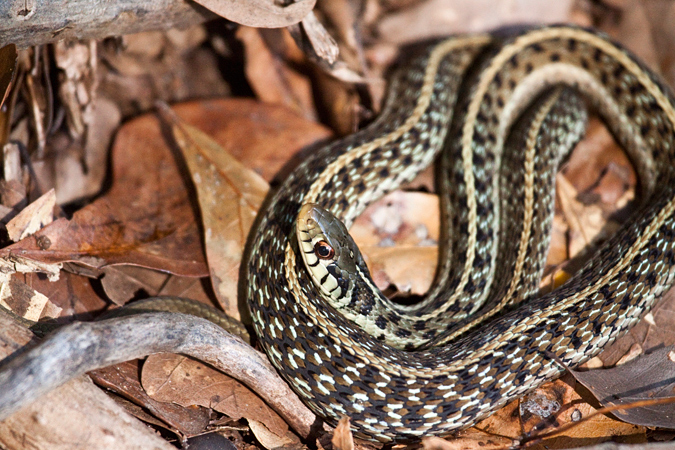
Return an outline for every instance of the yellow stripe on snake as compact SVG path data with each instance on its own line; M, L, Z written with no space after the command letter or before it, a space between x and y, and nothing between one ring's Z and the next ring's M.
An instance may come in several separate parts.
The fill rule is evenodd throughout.
M248 300L257 334L271 361L311 409L332 424L347 415L357 435L381 441L411 441L427 435L447 435L471 425L566 370L555 359L572 368L590 358L632 326L672 284L674 267L675 212L674 148L675 112L672 95L662 81L623 49L591 31L561 26L533 29L507 36L476 35L451 38L416 50L392 75L387 101L379 118L365 129L317 151L285 180L263 213L254 236L248 268ZM602 118L638 171L642 204L622 229L604 245L572 279L549 295L537 296L536 288L547 249L554 171L563 154L582 135L585 113L577 96L563 85L581 94ZM418 305L404 307L392 304L375 288L358 251L345 230L368 204L415 176L442 151L440 193L443 199L443 226L450 230L439 260L436 278L427 298ZM476 312L494 316L489 320L473 318Z

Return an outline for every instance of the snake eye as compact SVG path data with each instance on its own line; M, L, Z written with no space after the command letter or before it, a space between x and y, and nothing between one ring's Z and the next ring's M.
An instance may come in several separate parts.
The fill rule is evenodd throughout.
M332 246L325 241L320 241L315 244L314 249L316 256L320 259L330 259L334 256L335 252Z

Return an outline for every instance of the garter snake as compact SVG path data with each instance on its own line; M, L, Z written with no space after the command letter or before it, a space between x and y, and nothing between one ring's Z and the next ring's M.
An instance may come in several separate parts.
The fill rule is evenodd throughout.
M255 230L248 265L248 301L256 332L269 358L309 407L332 424L347 415L357 435L385 442L416 440L423 436L449 434L469 426L565 370L555 359L572 368L595 355L637 321L672 284L675 267L675 183L673 179L675 112L671 93L662 81L626 51L594 32L563 25L526 30L509 36L476 35L456 37L431 44L407 59L391 77L388 99L378 119L367 128L315 152L288 177L268 203ZM416 175L442 148L448 156L441 163L449 181L441 184L441 193L452 198L443 222L462 237L452 239L452 249L443 252L431 296L419 306L398 309L413 319L434 320L436 307L463 320L484 305L497 311L510 304L516 290L495 285L504 267L516 267L499 252L500 213L498 172L506 139L515 121L539 95L556 85L566 85L581 93L602 118L631 159L639 176L643 201L639 209L615 236L608 240L574 277L552 293L531 299L462 336L446 339L442 333L422 337L437 345L409 352L379 340L339 313L323 296L301 257L295 233L299 213L317 208L331 213L347 227L368 204ZM524 190L513 190L512 201L520 223L532 216L535 202L526 202ZM522 163L526 179L531 180L538 164ZM503 237L527 247L522 235ZM536 198L545 183L539 180L531 194ZM315 254L329 256L323 247ZM391 319L384 313L380 322Z

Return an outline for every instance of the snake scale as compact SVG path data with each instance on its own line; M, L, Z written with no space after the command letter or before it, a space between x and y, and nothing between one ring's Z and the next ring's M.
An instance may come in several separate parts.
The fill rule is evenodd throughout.
M589 359L639 320L672 284L675 265L675 198L674 165L675 109L671 93L661 80L625 50L592 31L566 26L551 26L510 33L459 36L422 47L405 60L391 78L388 99L378 119L365 129L316 151L287 178L267 204L254 234L248 266L247 295L256 333L269 358L307 405L331 424L348 415L356 435L384 442L413 441L428 435L447 435L469 426L564 371L555 358L571 368ZM512 212L505 211L497 196L510 185L498 176L504 145L514 124L532 102L560 84L578 91L599 115L633 162L640 179L641 204L636 214L563 286L544 296L531 295L531 287L501 287L505 266L523 272L520 283L532 285L531 276L540 272L540 261L502 261L504 254L520 253L498 251L509 239L535 256L548 241L540 236L534 248L526 249L535 231L500 238L503 214L517 214L517 222L531 221L538 213L539 189L552 183L534 175L540 164L523 163L524 178L535 190L509 188ZM300 211L326 211L348 227L367 205L416 175L444 148L443 169L448 180L439 189L451 199L442 220L458 236L442 254L431 294L421 304L378 314L370 325L391 331L383 339L343 316L322 291L321 285L313 281L296 239L296 224ZM461 335L438 324L432 333L426 324L446 315L455 317L467 332ZM477 328L469 315L486 305L489 313L503 312ZM565 89L541 100L549 109L564 108ZM407 332L390 324L405 318L417 329ZM331 249L312 246L319 258L332 256ZM380 298L366 308L370 314L388 300ZM395 338L402 338L414 351L397 348ZM538 136L525 137L525 145L535 146ZM346 309L360 314L358 299ZM527 297L528 302L514 307L516 296ZM416 330L420 341L405 341ZM545 217L534 222L546 227ZM370 283L365 272L361 283Z

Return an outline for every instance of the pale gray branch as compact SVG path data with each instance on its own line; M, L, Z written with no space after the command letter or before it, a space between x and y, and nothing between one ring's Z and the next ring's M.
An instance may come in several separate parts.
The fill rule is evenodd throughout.
M148 313L96 322L71 324L50 335L38 346L14 358L0 369L0 422L19 409L76 376L92 370L136 358L141 358L153 353L168 352L184 354L206 362L246 384L274 409L303 437L307 437L316 419L315 415L304 406L297 396L279 376L265 357L240 339L207 320L194 316L176 313Z
M0 448L8 450L23 450L28 448L36 450L69 450L75 448L95 448L103 450L140 449L170 450L175 448L129 414L111 398L98 389L86 376L81 376L55 389L0 423ZM34 338L33 334L6 314L0 312L0 358L4 358L13 353L18 351Z
M100 39L105 37L154 30L163 30L171 28L182 28L217 17L205 8L193 2L185 0L127 0L111 1L89 0L8 0L0 2L0 47L12 43L21 48L66 39Z

